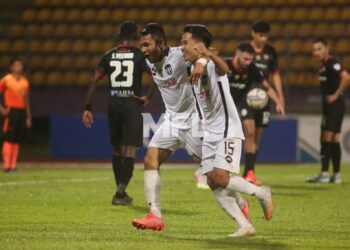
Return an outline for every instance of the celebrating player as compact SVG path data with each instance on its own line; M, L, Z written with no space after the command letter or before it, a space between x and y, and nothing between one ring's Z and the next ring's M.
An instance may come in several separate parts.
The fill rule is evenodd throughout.
M20 144L24 137L26 128L31 128L32 124L31 112L29 100L29 82L23 74L23 62L19 59L13 59L10 64L10 73L3 77L0 81L0 91L4 96L5 107L0 104L0 113L5 117L3 129L4 135L4 140L2 149L4 164L4 172L12 171L16 171L17 161L19 152Z
M199 135L195 136L199 131L200 120L196 106L195 99L192 93L192 89L188 81L187 66L184 61L181 49L180 47L168 47L164 30L161 26L155 23L147 24L141 33L140 43L142 51L146 57L148 66L152 73L153 79L159 89L166 108L165 120L153 136L149 145L147 153L144 160L144 181L146 198L150 208L150 213L143 219L136 219L132 221L133 226L140 229L162 230L164 226L161 213L160 200L161 182L160 167L167 157L171 155L177 148L184 146L188 152L195 160L199 161L201 157L201 139ZM193 74L191 74L190 79L196 80L203 69L201 60L196 66Z
M268 43L270 28L270 24L262 20L258 20L253 23L251 32L252 38L251 44L255 51L254 58L253 60L255 64L263 73L264 77L268 80L270 75L272 75L272 82L276 91L282 107L284 108L284 98L281 78L277 58L277 54L273 46ZM253 183L261 184L261 181L256 180L255 169L255 165L257 154L258 154L259 144L264 129L268 126L270 121L271 103L269 102L267 106L261 110L256 111L260 121L257 121L254 128L250 126L249 131L245 131L247 137L246 142L249 151L245 151L245 167L243 175L245 179ZM252 141L249 137L252 137Z
M322 113L321 136L321 173L318 175L307 179L308 182L326 182L341 183L342 181L340 174L341 156L340 136L341 128L345 112L345 102L341 94L350 83L350 75L341 65L338 61L329 54L329 47L327 41L324 39L315 39L312 46L312 51L315 58L320 61L319 76L322 100ZM332 160L333 166L333 176L329 177L329 168L330 160Z
M107 76L109 79L109 89L110 93L108 101L108 119L111 144L113 145L113 154L112 163L117 189L112 201L112 205L130 205L133 199L126 193L126 189L132 177L137 146L142 145L143 135L143 120L141 112L142 102L133 96L140 95L142 72L148 69L143 55L139 49L134 46L138 40L137 25L131 21L124 21L121 26L119 35L120 41L118 47L112 49L105 53L101 59L96 69L95 74L92 80L87 94L83 116L83 122L86 127L91 127L93 123L93 117L91 109L91 105L96 86L100 80ZM144 98L145 104L148 98Z
M202 159L201 166L203 173L207 175L208 179L208 183L217 201L227 214L238 222L238 231L228 236L235 237L254 235L255 229L244 215L238 205L238 199L233 198L232 194L239 192L256 196L262 207L267 220L271 219L273 207L270 188L266 186L259 187L247 181L239 176L230 176L230 173L239 173L239 168L241 152L241 145L244 137L240 120L234 103L229 91L229 83L226 74L229 70L227 63L208 49L212 40L212 36L208 29L203 25L186 25L184 31L181 42L185 60L194 64L199 57L206 57L209 61L198 83L194 82L194 90L195 96L203 113L205 130L202 148Z

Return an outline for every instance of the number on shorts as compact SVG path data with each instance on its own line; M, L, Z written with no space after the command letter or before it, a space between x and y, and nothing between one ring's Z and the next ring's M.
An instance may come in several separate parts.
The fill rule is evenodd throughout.
M230 141L226 141L224 142L225 144L225 154L228 155L233 155L234 149L234 142Z
M133 78L134 62L130 60L125 60L127 61L110 61L110 66L115 68L114 69L114 70L110 76L111 86L115 88L118 87L130 87L132 86ZM125 81L116 81L116 79L122 72L122 66L125 67L126 67L126 71L123 72L123 76L125 77Z

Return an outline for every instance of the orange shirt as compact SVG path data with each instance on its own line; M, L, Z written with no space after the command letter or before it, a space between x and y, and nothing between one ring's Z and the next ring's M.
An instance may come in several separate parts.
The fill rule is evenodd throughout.
M21 76L19 80L15 79L17 78L11 74L8 74L0 80L0 92L4 93L4 98L6 107L12 108L16 108L25 109L26 107L26 96L28 96L29 92L29 83L27 79L23 76Z

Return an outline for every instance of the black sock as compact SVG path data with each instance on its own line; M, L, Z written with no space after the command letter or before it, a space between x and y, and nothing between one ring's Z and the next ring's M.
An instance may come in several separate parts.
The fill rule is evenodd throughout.
M341 150L340 143L332 143L332 159L334 175L335 174L340 172L341 154Z
M123 157L122 167L120 170L120 182L119 182L117 194L121 196L125 195L125 191L131 179L133 174L134 164L135 159L130 157L125 157L124 159Z
M328 142L322 142L321 145L321 156L322 172L328 172L329 168L330 158L331 160L332 154L332 143Z
M120 183L121 172L122 164L123 157L118 155L113 155L112 162L113 169L116 185L118 187Z
M255 166L255 158L256 154L254 153L245 153L245 168L243 176L247 176L245 175L249 172L247 171L253 170L254 172Z

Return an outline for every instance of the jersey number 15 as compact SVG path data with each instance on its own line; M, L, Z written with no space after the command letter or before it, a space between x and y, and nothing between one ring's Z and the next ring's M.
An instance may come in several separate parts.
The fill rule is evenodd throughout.
M114 69L114 70L110 76L111 87L131 87L133 82L133 80L134 62L129 60L125 61L110 61L110 66L115 68ZM125 77L124 81L116 81L117 77L123 72L123 77ZM122 67L126 67L126 70L122 71Z

